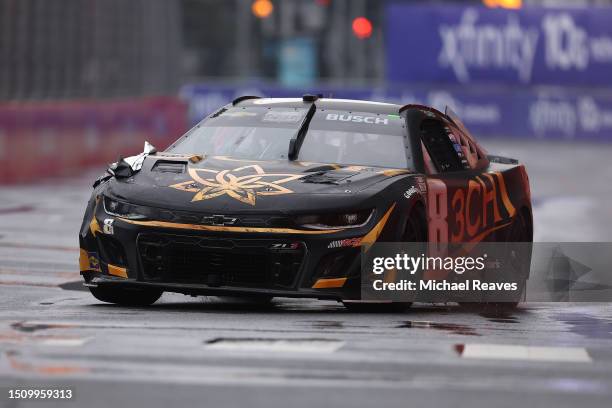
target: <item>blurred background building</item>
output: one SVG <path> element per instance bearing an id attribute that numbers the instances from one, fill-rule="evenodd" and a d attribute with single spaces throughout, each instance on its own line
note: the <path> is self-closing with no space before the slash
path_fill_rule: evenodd
<path id="1" fill-rule="evenodd" d="M 211 110 L 241 94 L 292 96 L 307 92 L 329 96 L 431 104 L 441 109 L 450 104 L 477 135 L 488 137 L 590 140 L 610 140 L 612 121 L 612 0 L 444 0 L 437 1 L 363 0 L 0 0 L 0 182 L 26 181 L 53 174 L 68 174 L 87 165 L 99 165 L 115 159 L 117 155 L 135 153 L 145 138 L 163 147 Z"/>

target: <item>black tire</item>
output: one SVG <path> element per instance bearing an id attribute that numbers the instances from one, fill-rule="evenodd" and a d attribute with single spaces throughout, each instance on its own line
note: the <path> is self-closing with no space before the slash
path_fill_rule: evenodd
<path id="1" fill-rule="evenodd" d="M 139 289 L 129 290 L 121 288 L 97 287 L 89 287 L 90 291 L 95 298 L 103 302 L 117 304 L 127 306 L 148 306 L 156 302 L 160 298 L 164 291 L 156 290 L 151 290 Z"/>
<path id="2" fill-rule="evenodd" d="M 407 220 L 407 222 L 399 242 L 427 242 L 427 230 L 424 210 L 421 206 L 417 206 L 411 213 Z M 405 312 L 412 306 L 412 302 L 375 303 L 342 302 L 345 307 L 352 312 L 363 313 L 390 313 Z"/>
<path id="3" fill-rule="evenodd" d="M 407 311 L 411 307 L 412 303 L 410 302 L 376 303 L 370 303 L 348 302 L 342 302 L 345 308 L 352 312 L 357 313 L 401 313 Z"/>
<path id="4" fill-rule="evenodd" d="M 232 302 L 249 304 L 258 305 L 267 305 L 272 304 L 273 296 L 269 295 L 252 295 L 248 296 L 216 296 L 223 301 Z"/>
<path id="5" fill-rule="evenodd" d="M 459 305 L 469 311 L 475 311 L 487 314 L 496 315 L 507 315 L 516 309 L 521 301 L 509 301 L 507 302 L 460 302 Z M 533 242 L 530 223 L 527 212 L 524 210 L 518 213 L 511 227 L 510 233 L 508 235 L 507 242 L 513 243 L 518 242 Z M 520 282 L 520 297 L 524 296 L 526 285 L 526 280 L 528 276 L 528 270 L 524 277 L 524 281 Z M 531 251 L 527 254 L 518 255 L 531 258 Z"/>

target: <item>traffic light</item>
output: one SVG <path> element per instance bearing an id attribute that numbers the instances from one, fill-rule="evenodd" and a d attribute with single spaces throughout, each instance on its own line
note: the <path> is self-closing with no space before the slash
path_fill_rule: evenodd
<path id="1" fill-rule="evenodd" d="M 372 35 L 373 27 L 371 21 L 365 17 L 361 16 L 354 19 L 352 23 L 352 29 L 355 36 L 360 39 L 364 39 L 368 38 Z"/>
<path id="2" fill-rule="evenodd" d="M 274 7 L 270 0 L 255 0 L 252 4 L 251 8 L 252 12 L 257 18 L 261 18 L 263 19 L 268 17 L 273 13 Z"/>

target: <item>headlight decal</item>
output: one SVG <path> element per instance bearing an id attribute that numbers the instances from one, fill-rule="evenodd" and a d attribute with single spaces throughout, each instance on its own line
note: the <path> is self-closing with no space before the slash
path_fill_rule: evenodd
<path id="1" fill-rule="evenodd" d="M 361 241 L 361 246 L 365 245 L 366 246 L 365 250 L 367 251 L 369 249 L 369 245 L 377 241 L 378 237 L 379 237 L 396 205 L 394 202 L 378 223 L 365 235 Z"/>
<path id="2" fill-rule="evenodd" d="M 340 228 L 357 228 L 362 227 L 370 221 L 375 211 L 374 209 L 368 209 L 349 213 L 339 214 L 307 215 L 303 215 L 295 217 L 295 222 L 302 227 L 321 230 Z"/>
<path id="3" fill-rule="evenodd" d="M 147 218 L 146 213 L 146 208 L 128 203 L 111 198 L 107 196 L 104 196 L 103 203 L 104 207 L 104 211 L 109 215 L 123 218 L 132 219 L 137 219 L 142 220 Z"/>

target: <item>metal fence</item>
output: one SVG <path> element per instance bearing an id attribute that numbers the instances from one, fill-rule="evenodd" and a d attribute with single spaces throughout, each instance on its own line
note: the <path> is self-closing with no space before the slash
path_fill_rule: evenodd
<path id="1" fill-rule="evenodd" d="M 171 0 L 0 0 L 0 99 L 7 100 L 74 98 L 87 98 L 133 96 L 174 92 L 179 82 L 179 59 L 181 39 L 180 12 L 180 2 Z"/>
<path id="2" fill-rule="evenodd" d="M 175 94 L 179 85 L 213 78 L 216 82 L 222 79 L 235 83 L 261 80 L 286 86 L 308 87 L 324 82 L 342 86 L 381 86 L 387 81 L 385 62 L 385 7 L 388 3 L 427 4 L 431 2 L 408 0 L 270 0 L 275 11 L 265 18 L 257 18 L 252 10 L 255 0 L 0 0 L 0 100 L 28 100 L 129 97 L 160 94 Z M 612 0 L 522 0 L 523 7 L 558 6 L 592 7 L 611 4 Z M 358 16 L 366 16 L 374 27 L 368 38 L 357 38 L 350 28 Z M 438 0 L 440 4 L 462 4 L 482 7 L 482 0 Z"/>

